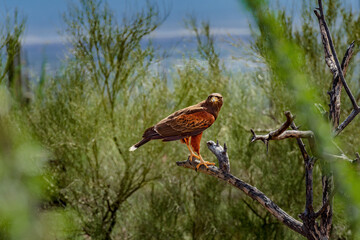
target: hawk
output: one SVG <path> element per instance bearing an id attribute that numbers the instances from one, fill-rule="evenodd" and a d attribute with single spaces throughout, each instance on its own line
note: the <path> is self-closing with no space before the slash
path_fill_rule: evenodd
<path id="1" fill-rule="evenodd" d="M 165 142 L 170 141 L 180 140 L 181 142 L 186 144 L 190 152 L 190 159 L 196 158 L 200 160 L 200 162 L 196 167 L 197 170 L 203 164 L 207 169 L 209 165 L 215 165 L 215 163 L 204 161 L 200 153 L 200 142 L 203 131 L 210 127 L 215 121 L 223 104 L 223 98 L 221 94 L 217 93 L 212 93 L 207 98 L 207 99 L 195 105 L 176 111 L 153 126 L 145 130 L 142 140 L 130 147 L 129 151 L 134 151 L 138 148 L 151 140 L 161 139 Z"/>

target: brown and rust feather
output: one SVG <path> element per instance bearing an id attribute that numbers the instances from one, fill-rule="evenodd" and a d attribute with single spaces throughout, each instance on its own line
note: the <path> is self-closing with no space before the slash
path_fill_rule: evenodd
<path id="1" fill-rule="evenodd" d="M 130 151 L 136 150 L 137 148 L 151 140 L 157 139 L 161 139 L 164 141 L 171 141 L 180 140 L 188 137 L 195 136 L 200 134 L 214 123 L 217 117 L 222 105 L 222 96 L 216 93 L 210 95 L 207 99 L 197 104 L 177 111 L 167 117 L 163 119 L 153 126 L 144 131 L 143 139 L 136 144 L 131 147 Z"/>
<path id="2" fill-rule="evenodd" d="M 185 137 L 197 135 L 209 127 L 214 123 L 215 119 L 213 115 L 209 113 L 204 110 L 199 111 L 194 113 L 178 115 L 178 116 L 171 119 L 165 119 L 154 126 L 156 132 L 157 132 L 166 139 L 167 137 L 180 136 Z"/>

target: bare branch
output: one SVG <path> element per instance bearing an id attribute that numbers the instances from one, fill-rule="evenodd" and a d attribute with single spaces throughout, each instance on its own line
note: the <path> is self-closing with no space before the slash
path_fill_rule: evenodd
<path id="1" fill-rule="evenodd" d="M 324 45 L 325 59 L 326 63 L 329 67 L 334 76 L 333 77 L 333 86 L 331 91 L 329 92 L 330 96 L 330 117 L 333 124 L 334 129 L 334 135 L 337 136 L 356 116 L 360 111 L 357 105 L 355 100 L 352 101 L 353 95 L 347 91 L 354 108 L 354 101 L 356 106 L 356 107 L 343 123 L 339 125 L 340 117 L 341 95 L 341 90 L 343 85 L 343 81 L 341 79 L 336 66 L 335 59 L 332 53 L 331 46 L 332 42 L 331 37 L 328 33 L 328 29 L 322 12 L 322 7 L 320 7 L 320 13 L 316 9 L 314 12 L 318 18 L 319 22 L 323 45 Z M 349 62 L 353 55 L 354 43 L 353 41 L 348 48 L 345 54 L 342 62 L 341 67 L 343 74 L 346 74 Z M 349 86 L 344 85 L 345 90 Z"/>
<path id="2" fill-rule="evenodd" d="M 355 159 L 352 159 L 347 156 L 346 155 L 342 153 L 339 155 L 324 153 L 324 157 L 325 156 L 329 158 L 341 160 L 347 161 L 351 163 L 355 163 L 359 161 L 360 159 L 360 157 L 358 153 L 355 153 Z"/>
<path id="3" fill-rule="evenodd" d="M 360 156 L 358 152 L 355 153 L 356 159 L 353 161 L 357 163 L 360 161 Z"/>
<path id="4" fill-rule="evenodd" d="M 285 115 L 287 119 L 285 123 L 283 123 L 283 125 L 278 129 L 274 131 L 269 133 L 270 137 L 269 141 L 272 137 L 275 137 L 281 135 L 284 131 L 290 127 L 291 123 L 294 119 L 294 115 L 293 117 L 289 110 L 287 111 L 283 113 L 285 114 L 283 115 Z"/>
<path id="5" fill-rule="evenodd" d="M 252 128 L 251 130 L 250 128 L 251 133 L 252 131 L 253 137 L 251 141 L 252 142 L 259 140 L 261 140 L 267 145 L 269 140 L 277 140 L 278 137 L 289 127 L 294 119 L 294 118 L 290 112 L 288 111 L 287 111 L 283 113 L 286 116 L 287 120 L 277 129 L 273 131 L 266 135 L 262 135 L 256 136 L 256 135 Z"/>
<path id="6" fill-rule="evenodd" d="M 346 53 L 341 66 L 340 66 L 328 27 L 326 23 L 323 11 L 322 1 L 318 0 L 319 8 L 313 11 L 318 19 L 325 52 L 325 60 L 330 69 L 334 74 L 332 91 L 330 93 L 330 115 L 334 130 L 334 136 L 338 135 L 356 116 L 360 111 L 355 99 L 345 80 L 344 75 L 346 73 L 347 67 L 353 53 L 353 44 L 351 44 Z M 329 166 L 327 164 L 322 169 L 322 198 L 323 206 L 320 211 L 316 214 L 321 217 L 320 227 L 325 236 L 329 236 L 330 234 L 332 222 L 332 208 L 331 204 L 333 183 L 333 174 L 324 168 Z M 340 111 L 341 84 L 343 86 L 352 104 L 353 111 L 339 127 Z M 330 66 L 328 62 L 329 54 L 329 47 L 332 55 L 332 61 Z M 337 69 L 334 69 L 333 63 L 334 61 Z M 342 81 L 340 82 L 338 78 Z"/>
<path id="7" fill-rule="evenodd" d="M 330 107 L 329 116 L 331 120 L 334 129 L 336 129 L 339 125 L 340 120 L 341 100 L 341 92 L 343 84 L 338 74 L 334 74 L 333 78 L 333 82 L 331 91 L 328 92 L 330 96 Z M 342 61 L 341 67 L 345 77 L 347 70 L 348 66 L 351 58 L 352 58 L 354 51 L 353 52 L 354 46 L 354 42 L 352 42 L 350 46 L 348 48 L 346 52 Z"/>
<path id="8" fill-rule="evenodd" d="M 359 108 L 353 95 L 350 90 L 344 77 L 344 75 L 338 59 L 337 56 L 336 51 L 334 47 L 330 32 L 327 25 L 324 17 L 322 5 L 322 1 L 318 0 L 319 5 L 319 9 L 318 10 L 314 10 L 314 12 L 318 19 L 322 36 L 323 43 L 324 43 L 325 55 L 326 61 L 330 69 L 333 73 L 333 75 L 336 71 L 339 76 L 341 80 L 345 90 L 347 93 L 353 106 L 354 110 L 360 109 Z M 337 69 L 335 70 L 334 65 L 333 67 L 333 62 L 328 62 L 332 57 Z M 329 56 L 328 50 L 329 46 L 331 50 L 331 54 Z M 327 44 L 323 42 L 327 40 L 329 44 Z"/>
<path id="9" fill-rule="evenodd" d="M 271 135 L 270 134 L 262 135 L 256 135 L 252 130 L 253 136 L 251 142 L 253 142 L 259 140 L 263 141 L 263 142 L 271 140 L 281 140 L 289 138 L 306 138 L 313 139 L 314 137 L 314 135 L 312 131 L 307 131 L 291 130 L 287 130 L 280 134 L 281 135 L 271 137 Z"/>
<path id="10" fill-rule="evenodd" d="M 309 140 L 310 146 L 313 151 L 315 150 L 315 144 L 314 133 L 311 131 L 299 131 L 297 127 L 293 123 L 294 118 L 295 118 L 291 113 L 290 111 L 287 111 L 284 113 L 287 118 L 286 122 L 284 122 L 280 128 L 269 133 L 265 135 L 256 135 L 254 131 L 252 129 L 250 130 L 253 135 L 251 142 L 253 142 L 259 140 L 263 141 L 268 147 L 268 142 L 271 140 L 281 140 L 289 138 L 294 138 L 298 139 L 302 138 L 306 138 Z M 305 147 L 300 147 L 300 144 L 299 146 L 301 151 L 304 158 L 308 158 L 308 156 L 306 152 Z M 290 126 L 292 126 L 293 130 L 285 130 Z M 303 145 L 302 140 L 300 143 Z"/>
<path id="11" fill-rule="evenodd" d="M 330 199 L 332 198 L 329 198 L 323 206 L 316 212 L 314 216 L 315 218 L 315 219 L 322 215 L 329 205 L 330 203 Z"/>
<path id="12" fill-rule="evenodd" d="M 219 169 L 225 173 L 229 173 L 230 171 L 230 165 L 228 156 L 227 151 L 227 147 L 225 143 L 224 144 L 224 148 L 221 147 L 218 142 L 218 140 L 216 144 L 212 141 L 208 141 L 207 144 L 208 147 L 211 152 L 217 157 L 219 164 Z"/>
<path id="13" fill-rule="evenodd" d="M 314 10 L 314 12 L 318 19 L 319 23 L 320 31 L 324 48 L 325 61 L 333 75 L 338 75 L 338 73 L 334 57 L 332 53 L 331 48 L 329 42 L 328 36 L 326 30 L 326 24 L 321 17 L 321 14 L 316 10 Z"/>
<path id="14" fill-rule="evenodd" d="M 269 212 L 281 222 L 291 229 L 300 234 L 306 236 L 303 229 L 303 224 L 299 221 L 295 219 L 288 214 L 267 197 L 265 194 L 260 191 L 255 187 L 243 181 L 229 173 L 227 173 L 214 166 L 209 166 L 207 169 L 205 166 L 201 166 L 197 171 L 217 178 L 222 181 L 226 182 L 242 191 L 247 195 L 258 202 Z M 187 161 L 183 161 L 175 163 L 179 166 L 195 170 L 197 165 L 200 162 L 194 159 L 191 162 L 189 159 Z M 224 154 L 220 151 L 213 151 L 214 155 L 219 159 L 223 158 Z M 208 145 L 209 149 L 214 148 L 213 142 Z"/>
<path id="15" fill-rule="evenodd" d="M 334 130 L 333 135 L 336 136 L 340 134 L 346 127 L 360 112 L 360 109 L 355 109 L 357 110 L 353 110 L 345 120 Z"/>
<path id="16" fill-rule="evenodd" d="M 297 142 L 300 150 L 304 159 L 304 163 L 305 162 L 309 161 L 309 156 L 306 150 L 305 145 L 302 140 L 301 138 L 297 138 Z M 298 130 L 298 128 L 293 121 L 291 124 L 291 128 L 294 130 Z"/>
<path id="17" fill-rule="evenodd" d="M 298 138 L 297 141 L 299 147 L 302 154 L 304 160 L 305 172 L 306 197 L 305 210 L 305 212 L 301 215 L 303 218 L 304 224 L 311 225 L 313 225 L 314 220 L 310 217 L 308 222 L 306 222 L 306 218 L 304 217 L 311 216 L 314 214 L 313 203 L 313 171 L 314 161 L 309 155 L 306 150 L 305 146 L 301 138 Z M 298 129 L 294 122 L 291 123 L 291 128 L 295 130 L 297 130 Z"/>

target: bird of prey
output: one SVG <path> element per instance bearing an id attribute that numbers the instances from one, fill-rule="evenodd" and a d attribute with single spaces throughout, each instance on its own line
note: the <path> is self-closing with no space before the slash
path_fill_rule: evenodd
<path id="1" fill-rule="evenodd" d="M 194 157 L 200 160 L 200 162 L 196 167 L 197 170 L 203 164 L 207 169 L 209 165 L 215 165 L 215 163 L 204 161 L 200 153 L 200 142 L 203 131 L 212 125 L 217 118 L 223 103 L 223 98 L 221 94 L 217 93 L 212 93 L 207 98 L 207 99 L 197 104 L 177 111 L 160 121 L 150 128 L 146 129 L 142 137 L 143 139 L 131 147 L 130 147 L 129 151 L 134 151 L 138 148 L 151 140 L 161 139 L 165 142 L 170 141 L 180 140 L 181 142 L 186 144 L 190 152 L 190 161 Z"/>

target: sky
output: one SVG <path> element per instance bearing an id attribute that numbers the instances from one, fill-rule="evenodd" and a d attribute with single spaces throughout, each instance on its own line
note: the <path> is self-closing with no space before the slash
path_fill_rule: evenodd
<path id="1" fill-rule="evenodd" d="M 170 13 L 168 17 L 161 27 L 156 32 L 154 36 L 158 38 L 167 38 L 183 36 L 189 33 L 184 27 L 184 19 L 190 15 L 194 15 L 200 21 L 209 21 L 211 25 L 213 33 L 218 34 L 225 34 L 230 33 L 236 35 L 249 35 L 248 23 L 245 10 L 237 0 L 157 0 L 156 2 L 160 6 L 160 10 L 168 9 Z M 64 24 L 62 20 L 62 14 L 67 11 L 68 4 L 72 1 L 68 0 L 0 0 L 0 5 L 5 6 L 0 8 L 0 18 L 3 19 L 8 13 L 12 14 L 16 8 L 22 16 L 26 16 L 26 30 L 24 40 L 25 44 L 59 43 L 63 40 L 58 35 L 59 30 L 64 28 Z M 128 13 L 135 12 L 146 4 L 146 0 L 107 0 L 110 6 L 117 16 L 123 16 L 124 12 Z"/>
<path id="2" fill-rule="evenodd" d="M 210 22 L 213 34 L 223 34 L 230 33 L 233 35 L 249 35 L 248 20 L 249 15 L 241 4 L 239 0 L 149 0 L 158 4 L 161 9 L 167 9 L 171 12 L 168 17 L 161 27 L 155 32 L 155 37 L 160 38 L 167 38 L 183 36 L 190 33 L 184 29 L 184 19 L 190 15 L 194 15 L 200 21 L 205 20 Z M 25 44 L 59 43 L 62 41 L 58 33 L 60 29 L 64 29 L 64 24 L 62 18 L 62 14 L 66 12 L 70 2 L 78 2 L 78 0 L 0 0 L 0 21 L 2 21 L 7 14 L 13 14 L 14 10 L 17 8 L 22 16 L 27 18 L 25 37 Z M 112 9 L 119 18 L 125 13 L 135 12 L 146 5 L 147 0 L 107 0 Z M 273 4 L 280 4 L 280 6 L 291 9 L 296 13 L 297 5 L 301 4 L 302 0 L 269 0 Z M 358 10 L 360 0 L 347 0 L 346 2 L 351 4 Z M 315 8 L 317 4 L 317 0 L 309 0 L 311 8 Z"/>
<path id="3" fill-rule="evenodd" d="M 148 0 L 154 3 L 158 4 L 160 11 L 168 10 L 169 14 L 166 20 L 155 32 L 151 37 L 161 45 L 161 47 L 174 52 L 173 57 L 181 57 L 185 46 L 188 50 L 195 47 L 186 42 L 182 41 L 182 37 L 188 36 L 193 33 L 185 29 L 184 21 L 190 15 L 195 16 L 198 21 L 209 21 L 211 28 L 211 33 L 222 37 L 216 39 L 225 39 L 228 34 L 244 40 L 249 40 L 250 31 L 248 27 L 250 16 L 239 0 Z M 70 3 L 78 3 L 80 0 L 0 0 L 0 22 L 3 22 L 7 14 L 12 15 L 17 8 L 21 16 L 26 17 L 26 28 L 23 40 L 23 44 L 26 54 L 31 66 L 36 72 L 40 72 L 43 60 L 46 58 L 49 64 L 56 67 L 66 52 L 65 42 L 59 34 L 60 29 L 65 29 L 65 25 L 62 18 L 62 14 L 66 13 Z M 119 21 L 125 14 L 130 15 L 145 7 L 147 0 L 106 0 Z M 268 0 L 272 4 L 292 11 L 295 21 L 301 14 L 296 10 L 303 0 Z M 223 54 L 222 56 L 232 57 L 228 53 L 232 53 L 233 50 L 226 41 L 217 41 L 217 46 Z M 360 0 L 347 0 L 346 2 L 352 4 L 354 8 L 358 10 L 360 5 Z M 317 5 L 317 0 L 307 0 L 310 8 L 315 8 Z M 175 45 L 176 50 L 173 51 Z"/>

